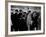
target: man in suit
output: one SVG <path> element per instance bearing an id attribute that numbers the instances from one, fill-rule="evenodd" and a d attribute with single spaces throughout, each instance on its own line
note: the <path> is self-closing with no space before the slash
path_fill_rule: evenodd
<path id="1" fill-rule="evenodd" d="M 17 31 L 18 31 L 17 19 L 18 18 L 17 15 L 18 10 L 15 10 L 15 14 L 12 14 L 11 12 L 11 20 L 13 25 L 11 27 L 11 31 L 14 31 L 12 30 Z"/>
<path id="2" fill-rule="evenodd" d="M 25 18 L 25 13 L 21 10 L 19 10 L 18 19 L 19 17 L 18 23 L 19 21 L 18 25 L 19 23 L 19 31 L 27 31 L 28 27 L 27 29 Z"/>

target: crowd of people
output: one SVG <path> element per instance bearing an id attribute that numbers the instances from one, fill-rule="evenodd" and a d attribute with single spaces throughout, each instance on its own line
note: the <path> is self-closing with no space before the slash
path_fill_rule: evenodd
<path id="1" fill-rule="evenodd" d="M 36 28 L 36 30 L 40 29 L 40 24 L 41 26 L 40 22 L 41 24 L 40 12 L 34 11 L 31 15 L 31 20 L 33 21 L 31 26 L 31 23 L 29 26 L 31 27 L 28 27 L 27 21 L 27 16 L 32 12 L 30 10 L 26 12 L 28 12 L 29 13 L 24 12 L 21 10 L 18 11 L 16 8 L 15 13 L 12 13 L 11 11 L 11 19 L 12 23 L 11 27 L 11 31 L 28 31 L 28 29 L 33 30 Z"/>

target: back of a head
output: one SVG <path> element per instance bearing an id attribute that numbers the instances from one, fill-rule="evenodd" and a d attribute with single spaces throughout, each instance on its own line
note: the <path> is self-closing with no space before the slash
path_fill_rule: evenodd
<path id="1" fill-rule="evenodd" d="M 19 12 L 22 12 L 22 10 L 19 10 Z"/>
<path id="2" fill-rule="evenodd" d="M 18 16 L 22 16 L 22 13 L 19 13 Z"/>
<path id="3" fill-rule="evenodd" d="M 32 11 L 27 11 L 30 13 Z"/>
<path id="4" fill-rule="evenodd" d="M 16 12 L 18 12 L 17 8 L 15 11 Z"/>
<path id="5" fill-rule="evenodd" d="M 13 15 L 13 12 L 10 14 Z"/>
<path id="6" fill-rule="evenodd" d="M 23 13 L 26 14 L 26 12 Z"/>

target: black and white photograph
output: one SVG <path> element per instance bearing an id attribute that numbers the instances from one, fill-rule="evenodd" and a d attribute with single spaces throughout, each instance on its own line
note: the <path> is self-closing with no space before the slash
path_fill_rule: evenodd
<path id="1" fill-rule="evenodd" d="M 41 4 L 30 4 L 26 3 L 28 4 L 24 3 L 8 3 L 8 34 L 12 35 L 13 33 L 13 35 L 16 34 L 14 35 L 19 34 L 28 34 L 41 33 L 43 32 L 43 5 Z"/>

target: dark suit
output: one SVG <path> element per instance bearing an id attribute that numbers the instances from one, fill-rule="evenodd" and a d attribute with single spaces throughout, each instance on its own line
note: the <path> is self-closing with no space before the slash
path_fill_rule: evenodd
<path id="1" fill-rule="evenodd" d="M 16 12 L 15 14 L 11 15 L 11 20 L 13 25 L 11 26 L 11 30 L 12 32 L 14 28 L 15 31 L 18 31 L 18 27 L 17 20 L 18 22 L 17 17 L 18 19 L 17 14 Z"/>
<path id="2" fill-rule="evenodd" d="M 18 18 L 22 18 L 20 19 L 18 19 L 19 24 L 18 22 L 19 30 L 20 31 L 24 31 L 28 30 L 26 23 L 26 22 L 22 17 L 22 13 L 19 13 Z"/>
<path id="3" fill-rule="evenodd" d="M 26 23 L 24 19 L 21 19 L 19 25 L 19 31 L 24 31 L 28 30 Z"/>
<path id="4" fill-rule="evenodd" d="M 26 23 L 27 22 L 23 19 L 22 19 L 21 15 L 22 17 L 22 13 L 16 14 L 18 13 L 11 15 L 11 20 L 13 24 L 11 27 L 11 31 L 13 31 L 13 29 L 16 31 L 24 31 L 28 30 Z M 21 19 L 20 20 L 20 18 L 21 18 Z"/>

